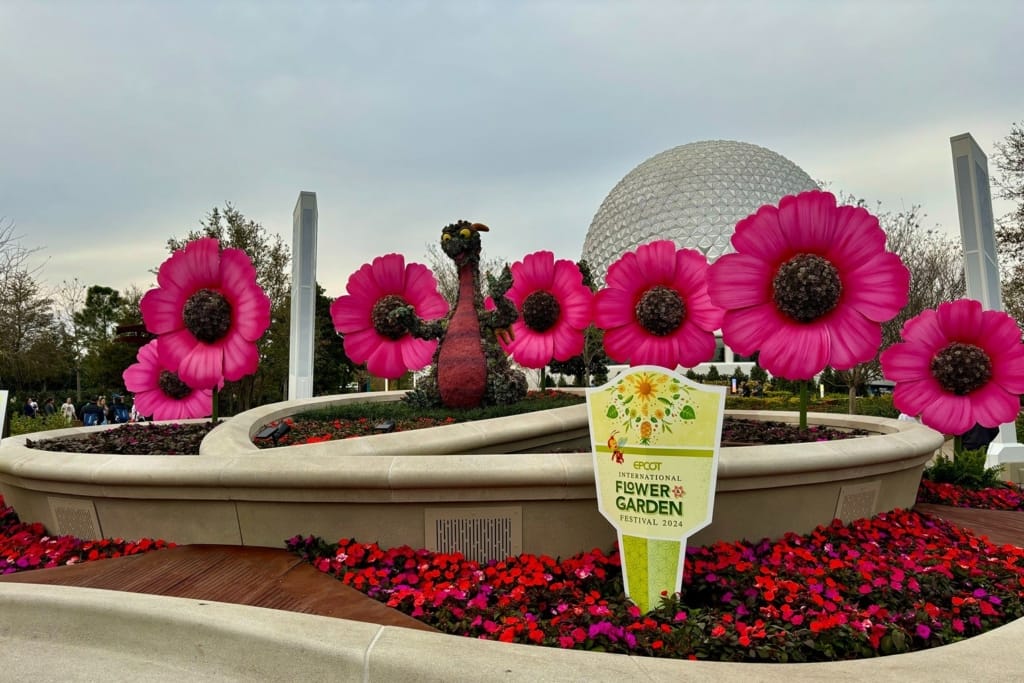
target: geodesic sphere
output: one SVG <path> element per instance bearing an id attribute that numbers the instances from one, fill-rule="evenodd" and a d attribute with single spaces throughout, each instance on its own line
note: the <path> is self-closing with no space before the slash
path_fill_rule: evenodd
<path id="1" fill-rule="evenodd" d="M 719 140 L 694 142 L 667 150 L 648 159 L 632 170 L 612 189 L 599 208 L 586 235 L 582 256 L 590 265 L 595 278 L 602 284 L 609 265 L 625 252 L 656 239 L 672 239 L 678 246 L 698 249 L 711 260 L 732 250 L 730 240 L 736 223 L 767 203 L 776 204 L 782 196 L 818 188 L 817 184 L 797 165 L 771 150 L 744 142 Z"/>

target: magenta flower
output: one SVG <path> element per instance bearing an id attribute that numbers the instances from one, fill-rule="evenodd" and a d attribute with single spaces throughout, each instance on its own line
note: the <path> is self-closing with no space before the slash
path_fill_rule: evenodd
<path id="1" fill-rule="evenodd" d="M 233 248 L 221 249 L 217 238 L 202 238 L 190 242 L 161 265 L 158 274 L 158 287 L 150 290 L 142 298 L 140 308 L 147 329 L 160 337 L 161 366 L 175 370 L 182 381 L 194 388 L 212 388 L 226 381 L 235 381 L 257 370 L 259 358 L 256 342 L 269 327 L 271 302 L 256 281 L 256 271 L 244 250 Z"/>
<path id="2" fill-rule="evenodd" d="M 212 414 L 212 389 L 194 389 L 180 379 L 178 374 L 162 363 L 160 358 L 159 345 L 163 342 L 158 338 L 141 347 L 137 354 L 137 363 L 131 365 L 122 374 L 127 390 L 134 394 L 135 405 L 140 414 L 152 417 L 156 420 L 175 420 L 206 417 Z"/>
<path id="3" fill-rule="evenodd" d="M 584 331 L 591 322 L 593 294 L 583 283 L 581 272 L 575 263 L 564 259 L 555 260 L 552 251 L 538 251 L 524 257 L 522 261 L 512 265 L 513 284 L 506 295 L 515 305 L 521 316 L 512 326 L 514 339 L 505 348 L 519 364 L 529 368 L 544 368 L 552 359 L 563 361 L 582 353 L 584 345 Z"/>
<path id="4" fill-rule="evenodd" d="M 982 309 L 981 302 L 967 299 L 943 303 L 936 310 L 928 309 L 905 323 L 902 332 L 903 342 L 892 345 L 880 357 L 884 376 L 896 383 L 893 395 L 894 406 L 907 415 L 920 415 L 923 423 L 945 434 L 961 435 L 977 423 L 989 428 L 1014 421 L 1019 410 L 1019 395 L 1024 393 L 1024 347 L 1021 343 L 1021 333 L 1014 319 L 1006 313 Z"/>
<path id="5" fill-rule="evenodd" d="M 370 373 L 378 377 L 398 378 L 407 370 L 418 370 L 429 364 L 439 342 L 418 339 L 410 335 L 404 326 L 391 320 L 390 313 L 399 307 L 411 305 L 418 318 L 429 320 L 441 318 L 448 312 L 448 304 L 438 291 L 436 282 L 429 269 L 418 263 L 405 264 L 402 254 L 390 254 L 373 259 L 372 264 L 365 264 L 348 278 L 346 292 L 331 304 L 331 314 L 336 330 L 343 335 L 345 352 L 354 363 L 366 363 Z"/>
<path id="6" fill-rule="evenodd" d="M 595 298 L 595 324 L 604 329 L 604 349 L 613 360 L 634 365 L 651 364 L 669 368 L 679 365 L 690 367 L 711 359 L 715 350 L 714 332 L 722 323 L 722 311 L 711 303 L 707 289 L 707 260 L 699 251 L 678 248 L 670 240 L 660 240 L 638 247 L 635 251 L 626 253 L 610 266 L 606 278 L 607 285 Z"/>
<path id="7" fill-rule="evenodd" d="M 738 223 L 731 241 L 737 252 L 720 257 L 708 270 L 710 300 L 726 310 L 722 328 L 725 343 L 744 356 L 760 350 L 759 363 L 773 375 L 795 380 L 811 378 L 828 364 L 841 371 L 873 358 L 881 344 L 881 323 L 894 317 L 906 304 L 910 273 L 897 255 L 885 250 L 886 237 L 876 218 L 861 207 L 836 206 L 835 196 L 827 192 L 813 191 L 782 198 L 778 207 L 767 205 Z"/>

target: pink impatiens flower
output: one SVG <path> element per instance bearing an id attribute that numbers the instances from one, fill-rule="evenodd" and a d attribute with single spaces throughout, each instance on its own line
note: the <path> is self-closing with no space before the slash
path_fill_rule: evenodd
<path id="1" fill-rule="evenodd" d="M 194 389 L 180 379 L 178 375 L 161 362 L 159 351 L 160 339 L 156 339 L 140 348 L 137 355 L 138 362 L 128 367 L 123 373 L 123 380 L 128 391 L 134 394 L 135 406 L 140 415 L 152 416 L 156 420 L 176 420 L 208 417 L 212 412 L 212 389 Z"/>
<path id="2" fill-rule="evenodd" d="M 398 378 L 408 370 L 419 370 L 430 363 L 438 342 L 414 338 L 401 323 L 391 320 L 390 313 L 400 307 L 412 306 L 415 315 L 424 320 L 436 320 L 447 314 L 450 306 L 438 291 L 436 282 L 429 269 L 418 263 L 406 264 L 401 254 L 389 254 L 375 258 L 371 264 L 365 264 L 349 277 L 346 287 L 347 292 L 332 303 L 330 311 L 336 330 L 344 336 L 344 350 L 354 363 L 366 363 L 371 375 L 387 378 Z"/>
<path id="3" fill-rule="evenodd" d="M 812 191 L 782 198 L 778 206 L 767 205 L 738 223 L 731 241 L 737 252 L 720 257 L 709 269 L 708 288 L 712 302 L 726 310 L 722 328 L 724 342 L 739 354 L 750 355 L 760 350 L 759 363 L 772 374 L 794 380 L 811 378 L 827 365 L 843 371 L 873 358 L 881 344 L 881 323 L 894 317 L 906 304 L 910 273 L 897 255 L 885 250 L 886 237 L 876 218 L 861 207 L 837 206 L 835 197 L 828 192 Z"/>
<path id="4" fill-rule="evenodd" d="M 905 323 L 902 332 L 903 342 L 895 344 L 882 353 L 880 358 L 884 376 L 896 383 L 893 395 L 893 405 L 907 415 L 920 415 L 924 424 L 946 434 L 961 435 L 977 423 L 989 428 L 1014 421 L 1019 410 L 1019 395 L 1024 393 L 1024 347 L 1021 343 L 1021 332 L 1013 318 L 1005 313 L 983 309 L 980 302 L 968 299 L 942 303 L 937 309 L 928 309 Z"/>
<path id="5" fill-rule="evenodd" d="M 715 350 L 714 332 L 722 323 L 722 311 L 711 303 L 707 289 L 707 260 L 700 252 L 690 249 L 678 249 L 670 240 L 657 240 L 626 253 L 610 266 L 606 278 L 607 286 L 598 293 L 595 300 L 595 324 L 604 330 L 604 349 L 614 361 L 635 365 L 651 364 L 669 368 L 679 365 L 690 367 L 711 359 Z"/>
<path id="6" fill-rule="evenodd" d="M 544 368 L 552 359 L 563 361 L 582 353 L 584 345 L 584 331 L 591 322 L 593 294 L 583 283 L 581 272 L 575 263 L 564 259 L 555 260 L 552 251 L 539 251 L 528 255 L 511 266 L 513 284 L 506 295 L 515 305 L 521 316 L 512 324 L 513 339 L 507 346 L 507 350 L 519 364 L 529 368 Z"/>
<path id="7" fill-rule="evenodd" d="M 256 271 L 247 254 L 238 248 L 221 249 L 217 238 L 201 238 L 191 242 L 176 252 L 159 267 L 158 286 L 144 294 L 140 304 L 143 321 L 150 332 L 159 336 L 160 361 L 164 368 L 174 369 L 182 381 L 194 388 L 213 388 L 225 381 L 236 381 L 256 371 L 260 359 L 256 343 L 269 326 L 271 302 L 256 281 Z"/>

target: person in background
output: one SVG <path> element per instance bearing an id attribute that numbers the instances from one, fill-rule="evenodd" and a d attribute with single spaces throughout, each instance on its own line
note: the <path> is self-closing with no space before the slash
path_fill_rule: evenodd
<path id="1" fill-rule="evenodd" d="M 54 399 L 52 397 L 46 399 L 44 403 L 43 410 L 45 416 L 50 417 L 56 413 L 56 408 L 54 403 Z"/>
<path id="2" fill-rule="evenodd" d="M 101 424 L 104 419 L 104 412 L 97 402 L 90 399 L 82 408 L 81 414 L 84 426 L 92 426 Z"/>
<path id="3" fill-rule="evenodd" d="M 112 410 L 108 405 L 105 396 L 98 396 L 97 403 L 102 413 L 102 417 L 101 424 L 109 424 L 113 421 L 112 416 Z"/>
<path id="4" fill-rule="evenodd" d="M 122 423 L 127 423 L 130 419 L 130 413 L 128 407 L 124 402 L 123 397 L 119 395 L 115 395 L 113 398 L 113 404 L 111 408 L 112 419 L 111 422 Z"/>
<path id="5" fill-rule="evenodd" d="M 37 415 L 34 406 L 34 401 L 30 396 L 26 401 L 23 407 L 23 415 L 26 417 L 33 418 Z"/>
<path id="6" fill-rule="evenodd" d="M 75 407 L 70 396 L 65 401 L 61 406 L 61 413 L 64 418 L 66 423 L 70 424 L 77 419 L 77 415 Z"/>

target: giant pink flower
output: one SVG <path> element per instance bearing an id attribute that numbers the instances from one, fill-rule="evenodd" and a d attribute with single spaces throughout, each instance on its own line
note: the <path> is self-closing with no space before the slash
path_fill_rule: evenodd
<path id="1" fill-rule="evenodd" d="M 140 414 L 152 417 L 157 420 L 176 420 L 207 417 L 212 414 L 212 389 L 194 389 L 180 379 L 176 372 L 170 369 L 161 362 L 158 346 L 162 343 L 158 337 L 141 347 L 137 354 L 137 362 L 126 369 L 122 374 L 126 389 L 133 394 L 136 408 Z"/>
<path id="2" fill-rule="evenodd" d="M 902 330 L 903 342 L 895 344 L 884 351 L 880 358 L 884 375 L 896 383 L 892 402 L 903 414 L 920 415 L 923 423 L 946 434 L 961 435 L 977 423 L 989 428 L 1014 421 L 1020 408 L 1018 396 L 1024 392 L 1024 347 L 1021 343 L 1021 332 L 1013 318 L 1006 313 L 983 309 L 980 302 L 968 299 L 942 303 L 936 310 L 928 309 L 906 322 Z"/>
<path id="3" fill-rule="evenodd" d="M 420 319 L 431 320 L 443 317 L 449 310 L 448 304 L 438 291 L 436 282 L 429 269 L 418 263 L 406 264 L 401 254 L 389 254 L 374 259 L 372 264 L 365 264 L 349 277 L 346 287 L 347 292 L 332 303 L 330 311 L 336 330 L 343 335 L 345 352 L 354 363 L 366 363 L 370 373 L 377 377 L 398 378 L 407 370 L 418 370 L 429 364 L 439 342 L 416 339 L 399 323 L 391 319 L 390 313 L 400 307 L 409 305 Z"/>
<path id="4" fill-rule="evenodd" d="M 836 206 L 835 196 L 827 192 L 813 191 L 782 198 L 778 206 L 767 205 L 738 223 L 731 241 L 737 252 L 720 257 L 709 269 L 709 293 L 713 302 L 726 310 L 722 328 L 725 343 L 744 356 L 760 350 L 759 363 L 773 375 L 793 379 L 809 379 L 829 365 L 842 371 L 874 357 L 881 343 L 881 323 L 894 317 L 906 304 L 910 273 L 897 255 L 885 250 L 886 237 L 876 218 L 861 207 Z"/>
<path id="5" fill-rule="evenodd" d="M 607 286 L 598 293 L 595 300 L 595 324 L 604 329 L 604 347 L 613 360 L 634 365 L 651 364 L 674 369 L 678 365 L 692 367 L 713 357 L 715 349 L 714 331 L 721 325 L 722 311 L 711 303 L 707 292 L 706 275 L 708 268 L 705 256 L 693 249 L 678 249 L 670 240 L 660 240 L 638 247 L 635 251 L 626 253 L 610 266 L 606 278 Z"/>
<path id="6" fill-rule="evenodd" d="M 140 306 L 145 325 L 150 332 L 159 335 L 161 363 L 165 368 L 174 369 L 183 382 L 194 388 L 213 388 L 225 381 L 235 381 L 257 370 L 259 358 L 256 342 L 269 327 L 271 302 L 256 281 L 256 271 L 247 254 L 239 248 L 221 248 L 216 238 L 201 238 L 191 242 L 176 252 L 159 267 L 158 287 L 150 290 L 142 298 Z"/>
<path id="7" fill-rule="evenodd" d="M 555 260 L 552 252 L 539 251 L 528 255 L 511 266 L 513 285 L 506 294 L 520 312 L 520 316 L 512 326 L 514 339 L 505 348 L 519 364 L 531 368 L 544 368 L 552 359 L 563 361 L 582 353 L 584 345 L 584 331 L 591 321 L 593 294 L 583 283 L 581 273 L 576 263 L 563 259 Z"/>

